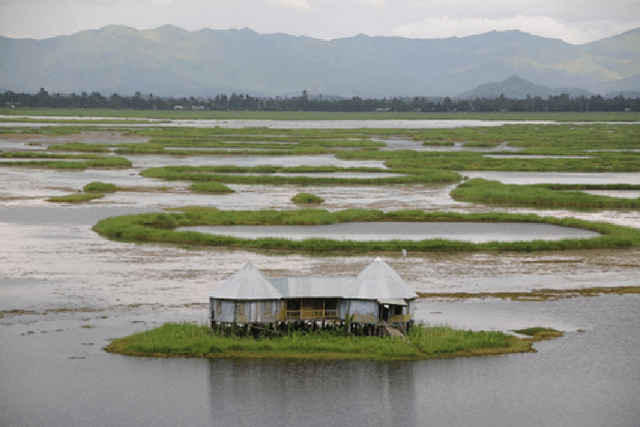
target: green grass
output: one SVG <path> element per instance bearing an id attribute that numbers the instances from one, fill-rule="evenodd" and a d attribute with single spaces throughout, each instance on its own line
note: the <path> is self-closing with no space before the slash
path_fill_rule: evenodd
<path id="1" fill-rule="evenodd" d="M 107 153 L 110 151 L 109 148 L 102 144 L 88 144 L 80 142 L 70 142 L 72 143 L 50 145 L 46 149 L 53 151 L 67 151 L 82 152 L 103 153 Z"/>
<path id="2" fill-rule="evenodd" d="M 640 184 L 535 184 L 532 186 L 554 190 L 568 191 L 571 190 L 575 191 L 594 190 L 626 190 L 624 191 L 640 190 Z"/>
<path id="3" fill-rule="evenodd" d="M 91 182 L 83 187 L 83 190 L 88 193 L 111 193 L 115 192 L 119 189 L 115 184 L 98 182 Z"/>
<path id="4" fill-rule="evenodd" d="M 316 195 L 309 193 L 299 193 L 292 198 L 292 201 L 296 203 L 309 204 L 319 204 L 324 202 L 325 200 L 322 198 Z"/>
<path id="5" fill-rule="evenodd" d="M 71 203 L 82 203 L 90 201 L 94 199 L 101 198 L 105 196 L 104 194 L 100 193 L 77 193 L 73 194 L 64 196 L 51 197 L 47 200 L 48 202 Z"/>
<path id="6" fill-rule="evenodd" d="M 463 214 L 439 212 L 431 213 L 420 211 L 401 211 L 384 213 L 376 210 L 354 209 L 332 212 L 320 209 L 301 209 L 285 211 L 266 210 L 254 211 L 231 211 L 189 208 L 182 213 L 153 213 L 113 217 L 101 220 L 92 229 L 107 238 L 124 241 L 217 247 L 304 253 L 319 255 L 337 254 L 346 255 L 387 252 L 397 253 L 403 249 L 413 252 L 454 252 L 509 251 L 525 252 L 581 249 L 626 248 L 640 246 L 640 230 L 606 223 L 592 222 L 569 218 L 540 217 L 536 215 L 526 215 L 495 213 Z M 246 239 L 214 235 L 192 231 L 174 231 L 176 227 L 184 226 L 221 225 L 321 225 L 348 222 L 508 222 L 541 223 L 585 229 L 597 232 L 602 236 L 582 239 L 568 239 L 552 241 L 538 240 L 533 241 L 476 243 L 439 239 L 432 239 L 420 241 L 372 241 L 366 242 L 344 241 L 314 238 L 298 241 L 276 238 Z"/>
<path id="7" fill-rule="evenodd" d="M 459 185 L 450 194 L 455 200 L 501 206 L 514 206 L 550 209 L 610 210 L 615 209 L 640 209 L 640 198 L 630 199 L 593 195 L 578 191 L 563 191 L 550 189 L 544 185 L 527 185 L 503 184 L 497 181 L 489 181 L 481 179 L 473 179 Z M 556 186 L 555 188 L 564 188 Z"/>
<path id="8" fill-rule="evenodd" d="M 564 123 L 560 124 L 520 124 L 491 127 L 468 127 L 449 129 L 348 129 L 186 128 L 178 127 L 126 129 L 125 133 L 149 138 L 150 142 L 119 144 L 115 151 L 120 154 L 140 154 L 242 156 L 275 156 L 332 154 L 343 160 L 375 160 L 383 162 L 388 169 L 371 168 L 370 172 L 393 172 L 407 175 L 403 177 L 371 180 L 266 176 L 268 172 L 251 171 L 246 167 L 244 172 L 223 171 L 222 167 L 169 169 L 155 168 L 146 172 L 151 176 L 168 179 L 180 179 L 179 174 L 193 181 L 211 181 L 227 183 L 281 185 L 285 184 L 312 185 L 313 180 L 325 185 L 387 185 L 421 183 L 456 182 L 458 176 L 455 172 L 468 170 L 562 172 L 640 172 L 640 153 L 632 151 L 640 148 L 640 126 L 616 123 L 591 123 L 583 124 Z M 444 151 L 380 150 L 385 144 L 375 139 L 400 138 L 442 148 L 458 143 L 466 147 L 490 148 L 506 143 L 510 147 L 519 149 L 518 156 L 537 155 L 553 155 L 559 158 L 493 158 L 476 151 Z M 55 135 L 96 131 L 97 127 L 61 126 L 41 129 L 0 129 L 8 133 L 40 133 Z M 104 152 L 108 148 L 100 144 L 74 143 L 49 147 L 52 151 L 64 149 L 92 153 Z M 356 171 L 363 168 L 333 168 L 334 171 Z M 294 172 L 294 168 L 278 168 L 280 173 Z M 258 173 L 262 176 L 240 176 L 240 173 Z M 597 115 L 584 114 L 584 118 L 593 118 Z M 177 112 L 189 115 L 196 112 Z M 207 150 L 188 150 L 193 147 Z M 515 154 L 508 150 L 501 154 Z M 562 114 L 549 116 L 568 117 Z"/>
<path id="9" fill-rule="evenodd" d="M 12 161 L 0 162 L 0 167 L 5 166 L 55 169 L 64 170 L 83 170 L 91 168 L 98 169 L 122 169 L 129 168 L 133 165 L 130 161 L 122 157 L 111 156 L 107 157 L 95 154 L 62 154 L 27 152 L 7 152 L 5 153 L 0 153 L 0 158 L 11 159 L 32 159 L 29 161 Z"/>
<path id="10" fill-rule="evenodd" d="M 157 328 L 113 341 L 105 350 L 109 352 L 135 356 L 174 357 L 221 358 L 335 360 L 418 360 L 462 356 L 491 355 L 531 351 L 531 342 L 498 332 L 483 332 L 461 331 L 442 326 L 432 327 L 417 325 L 412 329 L 407 338 L 390 338 L 346 336 L 326 331 L 309 333 L 301 332 L 284 333 L 282 337 L 262 338 L 258 339 L 225 337 L 214 335 L 208 326 L 185 323 L 167 323 Z"/>
<path id="11" fill-rule="evenodd" d="M 118 187 L 114 184 L 98 182 L 91 182 L 83 187 L 84 192 L 75 193 L 70 195 L 53 197 L 46 200 L 50 202 L 69 203 L 82 203 L 104 197 L 106 193 L 112 193 L 117 191 Z"/>
<path id="12" fill-rule="evenodd" d="M 235 191 L 225 185 L 219 183 L 213 182 L 205 182 L 203 183 L 195 183 L 189 186 L 191 191 L 202 193 L 213 194 L 225 194 L 232 193 Z"/>

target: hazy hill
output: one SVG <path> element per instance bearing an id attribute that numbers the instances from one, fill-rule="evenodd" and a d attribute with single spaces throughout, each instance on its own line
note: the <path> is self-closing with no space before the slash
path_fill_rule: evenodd
<path id="1" fill-rule="evenodd" d="M 524 99 L 528 96 L 546 99 L 550 96 L 557 96 L 565 93 L 573 97 L 577 97 L 582 95 L 589 97 L 595 94 L 582 89 L 576 88 L 551 88 L 546 86 L 533 83 L 523 79 L 516 75 L 498 83 L 489 83 L 480 85 L 472 90 L 463 93 L 457 96 L 457 98 L 467 99 L 484 98 L 496 98 L 502 95 L 508 98 L 519 99 Z"/>
<path id="2" fill-rule="evenodd" d="M 578 46 L 517 31 L 493 32 L 470 37 L 426 40 L 360 36 L 328 41 L 282 34 L 259 34 L 249 29 L 221 31 L 207 29 L 190 32 L 168 25 L 152 30 L 139 31 L 125 26 L 109 26 L 102 29 L 42 40 L 0 38 L 0 86 L 16 91 L 36 92 L 42 86 L 51 93 L 62 92 L 98 91 L 106 95 L 114 92 L 128 94 L 138 91 L 160 95 L 214 95 L 220 92 L 248 93 L 252 95 L 298 95 L 304 89 L 313 94 L 372 97 L 393 96 L 452 96 L 490 82 L 502 81 L 515 74 L 532 83 L 554 88 L 579 87 L 595 94 L 636 90 L 640 87 L 640 29 L 600 41 Z"/>

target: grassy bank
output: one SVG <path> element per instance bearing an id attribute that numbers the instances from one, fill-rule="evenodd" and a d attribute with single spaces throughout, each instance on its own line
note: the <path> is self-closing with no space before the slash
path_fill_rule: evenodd
<path id="1" fill-rule="evenodd" d="M 82 203 L 90 201 L 95 199 L 102 198 L 106 195 L 102 193 L 76 193 L 71 195 L 59 196 L 51 197 L 47 199 L 48 202 L 67 203 Z"/>
<path id="2" fill-rule="evenodd" d="M 221 337 L 212 334 L 211 329 L 207 326 L 184 323 L 180 324 L 170 323 L 151 330 L 115 340 L 104 349 L 109 352 L 133 356 L 218 358 L 269 359 L 344 360 L 417 360 L 466 356 L 477 356 L 527 352 L 531 351 L 531 341 L 517 338 L 497 331 L 485 332 L 463 331 L 441 326 L 435 327 L 415 326 L 406 338 L 396 338 L 362 337 L 338 335 L 328 332 L 303 333 L 299 332 L 284 334 L 280 337 L 255 339 Z"/>
<path id="3" fill-rule="evenodd" d="M 496 213 L 464 214 L 439 212 L 431 213 L 420 211 L 401 211 L 384 213 L 376 210 L 352 209 L 334 212 L 318 209 L 302 209 L 287 211 L 264 210 L 256 211 L 225 211 L 208 208 L 189 207 L 181 213 L 155 213 L 107 218 L 98 222 L 92 229 L 101 235 L 111 239 L 134 242 L 163 243 L 209 247 L 239 248 L 291 252 L 301 252 L 318 255 L 337 254 L 349 255 L 353 254 L 408 251 L 415 252 L 535 251 L 582 249 L 621 248 L 640 246 L 640 230 L 603 223 L 590 222 L 571 218 L 558 218 Z M 418 241 L 372 241 L 368 242 L 342 241 L 315 238 L 298 241 L 274 238 L 245 239 L 187 231 L 174 231 L 175 228 L 184 226 L 221 225 L 318 225 L 347 222 L 517 222 L 540 223 L 579 228 L 599 232 L 601 236 L 585 239 L 568 239 L 555 241 L 501 242 L 475 243 L 438 239 Z"/>
<path id="4" fill-rule="evenodd" d="M 403 119 L 410 120 L 522 120 L 547 121 L 581 121 L 585 122 L 598 121 L 640 121 L 640 116 L 637 112 L 555 113 L 511 113 L 507 112 L 493 113 L 435 113 L 413 112 L 289 112 L 267 111 L 177 111 L 170 110 L 164 111 L 113 109 L 2 109 L 0 114 L 15 116 L 46 117 L 50 116 L 77 117 L 136 118 L 159 119 L 174 119 L 193 120 L 197 119 L 286 120 L 395 120 Z"/>
<path id="5" fill-rule="evenodd" d="M 129 168 L 133 165 L 129 160 L 121 157 L 104 157 L 99 155 L 85 154 L 81 155 L 65 154 L 57 154 L 30 152 L 7 152 L 5 153 L 0 153 L 0 158 L 5 159 L 15 159 L 15 161 L 9 160 L 0 162 L 0 167 L 5 166 L 20 167 L 43 168 L 66 170 L 78 170 L 108 168 L 120 169 Z"/>
<path id="6" fill-rule="evenodd" d="M 640 209 L 640 198 L 630 199 L 593 195 L 578 191 L 562 191 L 562 186 L 519 185 L 513 184 L 503 184 L 497 181 L 488 181 L 480 178 L 468 181 L 457 186 L 451 193 L 452 198 L 459 201 L 478 203 L 501 206 L 526 207 L 550 209 L 577 209 L 581 210 L 628 209 Z"/>

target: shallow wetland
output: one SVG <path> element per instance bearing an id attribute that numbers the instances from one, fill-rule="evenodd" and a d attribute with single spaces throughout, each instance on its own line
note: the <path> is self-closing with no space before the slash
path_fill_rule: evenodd
<path id="1" fill-rule="evenodd" d="M 346 424 L 358 426 L 422 425 L 530 426 L 551 425 L 636 427 L 640 414 L 640 320 L 640 294 L 619 294 L 526 300 L 526 295 L 516 301 L 490 294 L 608 287 L 639 287 L 640 248 L 517 253 L 509 252 L 385 254 L 385 259 L 417 292 L 438 295 L 418 301 L 416 320 L 463 329 L 504 331 L 543 326 L 565 331 L 565 337 L 533 344 L 538 353 L 495 357 L 403 362 L 373 362 L 343 361 L 305 362 L 130 358 L 102 351 L 111 340 L 170 322 L 207 322 L 207 294 L 249 260 L 268 276 L 354 276 L 372 261 L 371 255 L 323 256 L 226 249 L 198 249 L 176 245 L 126 243 L 104 239 L 91 229 L 102 218 L 188 206 L 208 206 L 224 210 L 299 209 L 291 197 L 306 191 L 324 199 L 321 208 L 333 212 L 346 209 L 411 210 L 475 213 L 491 212 L 524 213 L 606 222 L 640 230 L 640 213 L 630 210 L 580 212 L 569 210 L 541 210 L 507 207 L 497 208 L 453 200 L 449 194 L 456 184 L 368 186 L 227 185 L 236 192 L 221 196 L 189 192 L 190 182 L 149 179 L 139 175 L 144 168 L 172 165 L 235 165 L 326 166 L 387 168 L 383 160 L 344 160 L 332 154 L 289 156 L 167 156 L 125 155 L 134 165 L 125 169 L 92 168 L 75 172 L 7 166 L 0 170 L 0 426 L 16 426 L 245 425 L 319 426 Z M 595 173 L 460 171 L 463 175 L 517 184 L 550 183 L 639 183 L 640 172 Z M 112 130 L 59 136 L 0 137 L 0 150 L 36 151 L 52 144 L 74 141 L 111 145 L 148 142 L 147 137 Z M 106 194 L 103 198 L 73 206 L 48 202 L 47 198 L 81 191 L 86 184 L 97 181 L 137 189 Z M 295 129 L 344 127 L 348 124 L 296 122 L 287 125 Z M 358 124 L 394 128 L 403 122 Z M 423 122 L 411 121 L 407 128 L 419 129 Z M 179 125 L 206 126 L 196 121 Z M 246 123 L 233 123 L 228 126 L 242 128 Z M 278 123 L 261 123 L 266 127 L 278 127 Z"/>

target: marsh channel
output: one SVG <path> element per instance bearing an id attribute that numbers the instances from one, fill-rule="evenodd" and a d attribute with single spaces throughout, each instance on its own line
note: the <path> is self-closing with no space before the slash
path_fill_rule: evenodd
<path id="1" fill-rule="evenodd" d="M 226 209 L 296 209 L 291 197 L 305 190 L 325 198 L 322 207 L 331 211 L 352 208 L 443 210 L 457 212 L 489 212 L 491 208 L 452 200 L 449 193 L 454 186 L 318 187 L 230 185 L 236 193 L 217 196 L 190 193 L 188 183 L 147 180 L 138 174 L 143 167 L 166 165 L 164 156 L 149 156 L 131 169 L 70 172 L 4 166 L 0 171 L 0 426 L 205 426 L 391 426 L 540 426 L 544 425 L 637 427 L 640 416 L 640 295 L 608 295 L 540 301 L 514 301 L 497 298 L 423 299 L 417 304 L 416 319 L 429 324 L 444 324 L 463 329 L 511 331 L 526 327 L 543 326 L 565 331 L 565 337 L 533 344 L 538 353 L 409 362 L 340 362 L 258 361 L 134 358 L 105 353 L 102 349 L 110 340 L 172 321 L 207 322 L 207 295 L 248 260 L 269 276 L 355 276 L 372 261 L 372 256 L 324 257 L 217 249 L 205 250 L 163 245 L 125 243 L 104 239 L 91 230 L 101 218 L 189 205 L 203 205 Z M 525 253 L 477 253 L 387 254 L 384 259 L 418 292 L 499 292 L 639 285 L 640 250 L 635 249 Z M 562 217 L 567 216 L 640 228 L 638 211 L 539 211 L 511 208 L 500 211 Z M 92 180 L 139 188 L 137 192 L 117 192 L 79 206 L 48 203 L 47 198 L 77 191 Z M 541 179 L 638 181 L 638 174 L 492 174 L 496 178 L 524 183 Z M 299 164 L 313 163 L 313 157 L 299 157 Z M 143 189 L 165 185 L 163 192 Z M 323 156 L 322 164 L 331 163 L 330 156 Z"/>

